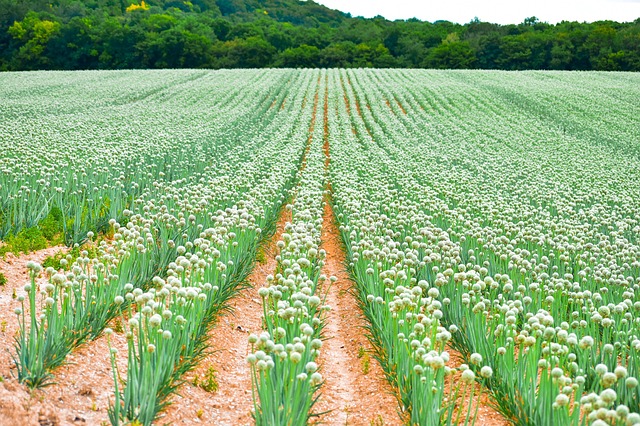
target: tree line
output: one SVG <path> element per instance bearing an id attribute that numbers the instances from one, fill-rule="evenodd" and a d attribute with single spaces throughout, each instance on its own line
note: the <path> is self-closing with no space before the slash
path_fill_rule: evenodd
<path id="1" fill-rule="evenodd" d="M 470 68 L 520 70 L 527 69 L 640 71 L 640 19 L 626 23 L 603 21 L 590 23 L 564 22 L 552 25 L 531 17 L 519 24 L 501 25 L 475 20 L 463 25 L 446 21 L 426 22 L 415 19 L 390 21 L 380 17 L 365 19 L 329 9 L 311 1 L 279 0 L 0 0 L 0 70 L 71 69 L 324 67 Z"/>

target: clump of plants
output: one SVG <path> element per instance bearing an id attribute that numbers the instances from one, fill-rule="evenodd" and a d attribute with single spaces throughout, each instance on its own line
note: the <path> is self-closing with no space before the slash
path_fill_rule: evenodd
<path id="1" fill-rule="evenodd" d="M 23 253 L 28 253 L 46 248 L 48 245 L 48 241 L 42 234 L 41 230 L 36 227 L 28 228 L 21 231 L 17 234 L 8 236 L 5 240 L 5 244 L 0 249 L 0 256 L 4 256 L 10 252 L 16 255 Z"/>
<path id="2" fill-rule="evenodd" d="M 58 207 L 53 207 L 49 213 L 37 226 L 26 228 L 15 234 L 10 235 L 6 237 L 4 245 L 0 247 L 0 256 L 3 256 L 10 252 L 16 255 L 23 253 L 28 253 L 46 248 L 47 247 L 64 243 L 63 222 L 62 211 Z"/>
<path id="3" fill-rule="evenodd" d="M 51 245 L 56 245 L 64 243 L 64 238 L 63 215 L 61 210 L 57 207 L 53 207 L 45 218 L 38 225 L 43 237 L 51 243 Z"/>
<path id="4" fill-rule="evenodd" d="M 216 375 L 216 371 L 214 367 L 209 367 L 206 372 L 203 378 L 199 376 L 194 377 L 193 385 L 199 387 L 205 391 L 211 393 L 217 391 L 219 386 Z"/>

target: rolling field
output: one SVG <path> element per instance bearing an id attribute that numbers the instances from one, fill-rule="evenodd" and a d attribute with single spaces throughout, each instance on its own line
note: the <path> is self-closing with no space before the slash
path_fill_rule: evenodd
<path id="1" fill-rule="evenodd" d="M 7 348 L 0 357 L 0 424 L 87 424 L 344 425 L 640 425 L 640 247 L 640 75 L 631 73 L 458 71 L 333 69 L 329 70 L 189 70 L 1 73 L 0 89 L 0 343 Z"/>

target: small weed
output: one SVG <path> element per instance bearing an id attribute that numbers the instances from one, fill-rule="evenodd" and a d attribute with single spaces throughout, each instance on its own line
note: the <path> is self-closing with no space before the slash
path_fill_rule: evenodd
<path id="1" fill-rule="evenodd" d="M 7 282 L 7 279 L 4 274 L 0 272 L 0 286 L 5 286 Z"/>
<path id="2" fill-rule="evenodd" d="M 76 245 L 67 253 L 60 251 L 53 255 L 46 258 L 42 265 L 44 268 L 51 267 L 58 272 L 61 269 L 68 270 L 75 261 L 75 260 L 82 256 L 85 251 L 88 258 L 91 259 L 98 257 L 97 247 L 94 245 L 86 244 L 81 246 Z M 65 260 L 65 262 L 61 261 Z"/>
<path id="3" fill-rule="evenodd" d="M 6 331 L 7 324 L 6 320 L 2 320 L 0 323 L 0 332 L 5 333 Z"/>
<path id="4" fill-rule="evenodd" d="M 0 247 L 0 256 L 4 256 L 5 254 L 10 252 L 16 255 L 23 253 L 28 253 L 45 248 L 49 246 L 54 246 L 64 242 L 63 223 L 62 212 L 58 207 L 53 207 L 45 219 L 42 220 L 37 226 L 25 229 L 14 235 L 10 235 L 6 238 L 4 246 Z"/>
<path id="5" fill-rule="evenodd" d="M 61 260 L 66 258 L 64 251 L 60 251 L 58 252 L 52 256 L 48 256 L 43 262 L 42 266 L 45 268 L 51 267 L 58 272 L 61 268 L 62 270 Z"/>
<path id="6" fill-rule="evenodd" d="M 364 375 L 368 374 L 368 373 L 370 369 L 370 358 L 368 354 L 366 353 L 362 356 L 361 361 L 361 363 Z"/>
<path id="7" fill-rule="evenodd" d="M 117 333 L 123 333 L 124 331 L 124 329 L 121 318 L 116 318 L 113 329 Z"/>
<path id="8" fill-rule="evenodd" d="M 21 230 L 17 235 L 10 235 L 5 241 L 6 244 L 0 248 L 0 255 L 2 256 L 10 252 L 16 255 L 23 253 L 28 253 L 48 247 L 48 241 L 42 234 L 41 230 L 36 227 Z"/>
<path id="9" fill-rule="evenodd" d="M 203 379 L 200 379 L 198 375 L 194 378 L 193 385 L 199 387 L 209 393 L 214 392 L 218 390 L 218 384 L 216 376 L 216 371 L 213 367 L 209 367 L 206 372 Z"/>
<path id="10" fill-rule="evenodd" d="M 362 358 L 366 353 L 364 347 L 362 346 L 360 346 L 358 350 L 357 358 Z"/>
<path id="11" fill-rule="evenodd" d="M 259 249 L 256 254 L 256 261 L 261 264 L 265 264 L 267 260 L 266 255 L 263 249 Z"/>
<path id="12" fill-rule="evenodd" d="M 63 243 L 63 220 L 62 211 L 57 207 L 53 207 L 46 218 L 41 221 L 38 226 L 44 238 L 51 242 L 51 245 L 55 245 Z"/>
<path id="13" fill-rule="evenodd" d="M 204 410 L 202 409 L 198 409 L 196 412 L 196 416 L 200 419 L 202 418 L 204 414 Z"/>
<path id="14" fill-rule="evenodd" d="M 378 415 L 378 416 L 371 420 L 370 422 L 370 426 L 384 426 L 384 420 L 381 415 Z"/>

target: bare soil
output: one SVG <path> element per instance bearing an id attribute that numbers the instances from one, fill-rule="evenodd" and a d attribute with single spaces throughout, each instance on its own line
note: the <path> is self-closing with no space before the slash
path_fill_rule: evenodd
<path id="1" fill-rule="evenodd" d="M 364 333 L 365 323 L 352 290 L 353 283 L 344 268 L 345 258 L 340 242 L 339 234 L 334 222 L 332 206 L 327 202 L 325 206 L 323 221 L 322 248 L 326 249 L 327 257 L 322 271 L 327 277 L 334 276 L 338 279 L 332 286 L 326 281 L 321 291 L 326 292 L 326 302 L 331 308 L 326 318 L 325 334 L 327 338 L 322 347 L 319 362 L 325 381 L 321 389 L 321 395 L 314 412 L 329 412 L 319 417 L 319 421 L 331 425 L 368 425 L 372 424 L 401 425 L 402 423 L 396 411 L 397 401 L 380 367 L 370 353 L 372 349 Z"/>
<path id="2" fill-rule="evenodd" d="M 372 348 L 364 333 L 366 321 L 362 315 L 353 291 L 353 284 L 345 268 L 346 261 L 329 196 L 324 205 L 321 245 L 327 254 L 322 272 L 327 277 L 335 276 L 338 280 L 331 285 L 328 279 L 319 290 L 326 295 L 325 303 L 332 308 L 325 317 L 326 325 L 324 332 L 327 338 L 322 347 L 319 362 L 325 382 L 321 389 L 321 396 L 313 411 L 321 414 L 317 422 L 334 425 L 402 425 L 401 419 L 396 411 L 397 401 L 392 389 L 385 379 L 381 367 L 371 355 Z M 329 170 L 331 159 L 329 140 L 328 111 L 328 87 L 324 95 L 324 136 L 323 151 L 325 158 L 325 171 Z M 348 97 L 344 94 L 345 101 L 349 110 Z M 331 183 L 327 181 L 327 190 L 331 191 Z"/>

